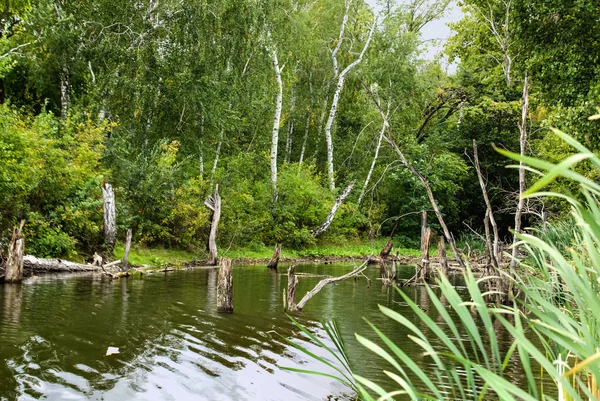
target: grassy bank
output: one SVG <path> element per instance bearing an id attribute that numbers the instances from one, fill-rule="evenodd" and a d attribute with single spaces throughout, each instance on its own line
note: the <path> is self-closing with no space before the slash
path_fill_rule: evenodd
<path id="1" fill-rule="evenodd" d="M 320 244 L 312 247 L 301 249 L 282 249 L 282 259 L 310 259 L 356 257 L 365 257 L 378 254 L 386 243 L 388 238 L 380 238 L 369 242 L 350 242 L 342 244 Z M 183 250 L 154 247 L 150 248 L 134 244 L 131 249 L 129 259 L 134 265 L 161 266 L 168 264 L 173 264 L 177 265 L 194 259 L 199 260 L 206 259 L 207 255 L 203 252 L 198 254 Z M 219 249 L 220 256 L 242 261 L 247 261 L 267 259 L 273 255 L 273 246 L 253 246 L 244 248 Z M 403 256 L 420 256 L 420 250 L 411 248 L 394 248 L 393 252 Z M 115 249 L 115 258 L 122 258 L 124 253 L 123 244 L 119 244 Z M 436 252 L 432 248 L 432 256 Z"/>

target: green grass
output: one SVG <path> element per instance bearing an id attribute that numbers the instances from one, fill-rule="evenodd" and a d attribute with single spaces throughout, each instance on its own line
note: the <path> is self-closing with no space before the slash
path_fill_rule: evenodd
<path id="1" fill-rule="evenodd" d="M 139 266 L 145 265 L 150 266 L 161 266 L 167 264 L 172 264 L 179 265 L 185 262 L 188 262 L 195 258 L 198 258 L 198 255 L 184 250 L 174 249 L 168 249 L 160 247 L 155 247 L 151 248 L 133 245 L 130 251 L 129 258 L 130 263 Z M 120 244 L 115 247 L 114 256 L 118 259 L 123 259 L 124 249 L 123 244 Z"/>

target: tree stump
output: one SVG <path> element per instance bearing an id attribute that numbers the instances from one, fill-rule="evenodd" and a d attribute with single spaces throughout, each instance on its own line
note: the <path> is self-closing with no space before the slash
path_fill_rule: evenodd
<path id="1" fill-rule="evenodd" d="M 8 246 L 8 255 L 5 266 L 5 282 L 10 283 L 17 283 L 22 281 L 23 277 L 24 240 L 22 236 L 22 231 L 25 221 L 26 220 L 22 220 L 18 228 L 14 227 L 12 238 Z"/>
<path id="2" fill-rule="evenodd" d="M 420 249 L 423 254 L 424 249 L 425 233 L 426 235 L 427 225 L 427 211 L 422 209 L 421 214 L 421 245 Z"/>
<path id="3" fill-rule="evenodd" d="M 420 278 L 425 281 L 429 281 L 431 276 L 430 267 L 430 257 L 429 253 L 430 251 L 431 229 L 427 227 L 423 240 L 422 263 L 422 267 L 421 271 Z"/>
<path id="4" fill-rule="evenodd" d="M 217 312 L 224 313 L 233 313 L 233 290 L 232 267 L 232 261 L 225 258 L 221 260 L 219 269 L 217 289 Z"/>
<path id="5" fill-rule="evenodd" d="M 296 302 L 296 286 L 298 283 L 298 279 L 295 274 L 295 266 L 291 265 L 288 270 L 288 276 L 287 299 L 287 311 L 294 312 L 298 310 Z"/>
<path id="6" fill-rule="evenodd" d="M 122 265 L 121 266 L 121 271 L 123 272 L 127 272 L 128 268 L 128 259 L 131 245 L 132 235 L 132 231 L 130 227 L 127 231 L 127 235 L 125 248 Z"/>
<path id="7" fill-rule="evenodd" d="M 386 259 L 389 255 L 392 250 L 393 246 L 393 241 L 389 240 L 386 244 L 381 251 L 379 255 L 381 259 Z"/>
<path id="8" fill-rule="evenodd" d="M 268 263 L 267 267 L 273 269 L 277 269 L 280 257 L 282 245 L 281 243 L 277 243 L 275 247 L 273 255 L 269 263 Z"/>
<path id="9" fill-rule="evenodd" d="M 113 251 L 116 241 L 117 228 L 116 223 L 116 208 L 114 191 L 111 185 L 107 182 L 105 182 L 102 187 L 102 191 L 104 204 L 103 208 L 104 214 L 104 235 L 106 247 L 109 253 Z"/>
<path id="10" fill-rule="evenodd" d="M 209 253 L 209 259 L 206 265 L 212 266 L 216 266 L 218 261 L 218 254 L 216 240 L 221 211 L 221 198 L 218 192 L 218 185 L 217 183 L 213 196 L 211 196 L 205 201 L 205 205 L 212 211 L 211 227 L 209 237 L 208 247 Z"/>

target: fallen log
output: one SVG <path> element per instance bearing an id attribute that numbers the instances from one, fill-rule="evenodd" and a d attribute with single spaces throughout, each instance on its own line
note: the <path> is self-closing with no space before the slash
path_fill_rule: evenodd
<path id="1" fill-rule="evenodd" d="M 29 255 L 25 255 L 23 258 L 23 265 L 24 269 L 34 272 L 85 272 L 102 271 L 101 267 L 88 264 L 81 264 L 58 259 L 44 259 Z M 105 265 L 106 268 L 108 265 Z"/>

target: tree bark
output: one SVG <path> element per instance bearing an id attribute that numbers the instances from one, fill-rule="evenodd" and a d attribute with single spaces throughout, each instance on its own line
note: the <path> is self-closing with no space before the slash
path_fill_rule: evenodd
<path id="1" fill-rule="evenodd" d="M 339 207 L 350 193 L 356 181 L 352 181 L 346 188 L 343 192 L 336 200 L 328 216 L 325 221 L 320 227 L 310 232 L 316 237 L 326 231 L 331 224 L 336 214 Z"/>
<path id="2" fill-rule="evenodd" d="M 111 185 L 107 182 L 105 182 L 102 189 L 104 204 L 104 235 L 106 247 L 109 253 L 113 251 L 116 241 L 117 230 L 116 223 L 116 207 L 114 191 Z"/>
<path id="3" fill-rule="evenodd" d="M 328 119 L 325 128 L 325 134 L 327 146 L 327 165 L 330 190 L 333 191 L 335 188 L 335 184 L 333 160 L 334 150 L 331 129 L 336 116 L 338 104 L 344 84 L 346 75 L 356 66 L 361 62 L 373 36 L 373 33 L 377 24 L 377 20 L 375 19 L 370 30 L 367 40 L 358 58 L 344 69 L 339 75 L 330 110 Z"/>
<path id="4" fill-rule="evenodd" d="M 367 267 L 367 263 L 366 260 L 363 264 L 357 267 L 350 272 L 342 276 L 338 277 L 334 277 L 321 280 L 313 289 L 306 294 L 296 306 L 297 310 L 302 310 L 310 299 L 326 286 L 326 285 L 342 281 L 359 274 L 363 272 Z M 292 311 L 291 309 L 288 310 Z"/>
<path id="5" fill-rule="evenodd" d="M 5 282 L 10 283 L 17 283 L 22 281 L 23 277 L 24 253 L 24 239 L 22 235 L 22 231 L 25 221 L 26 220 L 21 220 L 19 226 L 14 228 L 12 238 L 8 245 L 8 255 L 5 266 Z"/>
<path id="6" fill-rule="evenodd" d="M 268 268 L 277 269 L 280 257 L 282 245 L 281 243 L 277 243 L 275 247 L 273 255 L 270 261 L 267 266 Z"/>
<path id="7" fill-rule="evenodd" d="M 524 202 L 523 194 L 526 190 L 525 171 L 523 161 L 520 161 L 519 166 L 519 199 L 515 215 L 515 224 L 513 241 L 512 258 L 510 266 L 511 270 L 516 267 L 519 248 L 517 244 L 518 242 L 518 237 L 517 235 L 521 233 L 521 219 Z M 528 137 L 526 123 L 527 125 L 527 119 L 529 103 L 528 91 L 529 89 L 529 78 L 526 73 L 523 92 L 522 105 L 522 118 L 520 123 L 518 124 L 520 132 L 520 155 L 525 157 Z"/>
<path id="8" fill-rule="evenodd" d="M 477 144 L 475 139 L 473 140 L 474 158 L 474 162 L 477 174 L 485 203 L 487 208 L 486 215 L 492 227 L 494 236 L 493 245 L 490 249 L 490 254 L 493 266 L 498 269 L 499 265 L 499 237 L 498 228 L 494 216 L 492 207 L 488 195 L 485 182 L 480 168 Z M 486 232 L 486 240 L 492 243 L 489 233 L 489 227 Z"/>
<path id="9" fill-rule="evenodd" d="M 218 185 L 217 183 L 213 196 L 209 197 L 205 202 L 205 206 L 207 206 L 212 212 L 211 226 L 208 245 L 209 251 L 209 259 L 207 263 L 208 266 L 216 266 L 218 261 L 218 254 L 216 240 L 221 211 L 221 198 L 218 192 Z"/>
<path id="10" fill-rule="evenodd" d="M 121 264 L 121 269 L 123 272 L 127 272 L 129 266 L 128 261 L 129 254 L 131 245 L 132 235 L 132 230 L 130 227 L 127 231 L 126 243 L 125 248 L 122 265 Z"/>
<path id="11" fill-rule="evenodd" d="M 70 73 L 68 67 L 62 66 L 60 73 L 61 97 L 61 119 L 66 120 L 70 106 L 71 101 L 70 100 Z"/>
<path id="12" fill-rule="evenodd" d="M 438 244 L 438 254 L 440 266 L 441 273 L 445 276 L 449 275 L 448 274 L 449 269 L 446 252 L 444 237 L 442 235 Z"/>
<path id="13" fill-rule="evenodd" d="M 219 269 L 217 289 L 217 312 L 224 313 L 233 313 L 233 290 L 232 267 L 232 260 L 225 258 L 221 260 Z"/>
<path id="14" fill-rule="evenodd" d="M 423 280 L 428 282 L 431 278 L 430 265 L 430 251 L 431 229 L 427 228 L 424 236 L 422 256 L 422 265 L 420 277 L 422 281 Z"/>
<path id="15" fill-rule="evenodd" d="M 389 240 L 380 252 L 379 256 L 380 256 L 381 259 L 386 259 L 389 255 L 392 250 L 393 246 L 393 241 Z"/>
<path id="16" fill-rule="evenodd" d="M 387 128 L 388 134 L 384 138 L 386 141 L 398 155 L 402 164 L 416 177 L 417 177 L 425 188 L 430 202 L 445 236 L 453 251 L 457 260 L 463 269 L 466 267 L 461 254 L 456 246 L 455 242 L 444 220 L 427 179 L 414 168 L 406 159 L 403 153 L 394 140 L 391 132 L 391 128 L 383 111 L 376 98 L 363 81 L 363 86 L 371 96 L 373 101 L 377 106 Z"/>
<path id="17" fill-rule="evenodd" d="M 424 246 L 425 236 L 427 228 L 427 211 L 422 209 L 421 214 L 421 228 L 420 245 L 420 249 L 423 254 L 424 251 Z"/>
<path id="18" fill-rule="evenodd" d="M 288 275 L 287 298 L 287 311 L 293 312 L 297 310 L 296 297 L 296 286 L 298 283 L 298 279 L 295 274 L 295 266 L 291 265 L 288 270 Z"/>
<path id="19" fill-rule="evenodd" d="M 95 266 L 90 264 L 81 264 L 58 259 L 44 259 L 29 255 L 25 255 L 23 258 L 23 266 L 25 270 L 36 272 L 85 272 L 100 271 L 103 269 L 99 266 Z"/>
<path id="20" fill-rule="evenodd" d="M 366 178 L 360 195 L 358 201 L 359 207 L 364 197 L 366 190 L 373 172 L 377 161 L 380 148 L 381 144 L 385 131 L 386 127 L 385 123 L 384 123 L 379 137 L 377 143 L 374 156 L 372 161 L 371 166 Z"/>
<path id="21" fill-rule="evenodd" d="M 267 49 L 271 54 L 272 61 L 274 68 L 278 89 L 276 101 L 276 105 L 273 123 L 270 158 L 271 166 L 271 181 L 274 193 L 277 191 L 277 156 L 278 152 L 279 130 L 281 117 L 283 96 L 283 85 L 281 75 L 284 66 L 280 67 L 279 64 L 277 54 L 274 48 L 272 50 L 269 46 Z"/>

